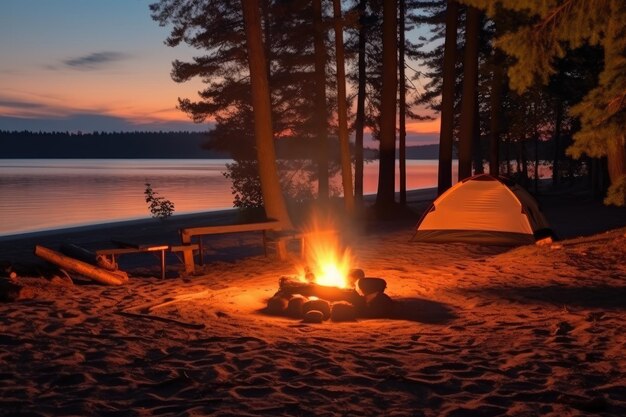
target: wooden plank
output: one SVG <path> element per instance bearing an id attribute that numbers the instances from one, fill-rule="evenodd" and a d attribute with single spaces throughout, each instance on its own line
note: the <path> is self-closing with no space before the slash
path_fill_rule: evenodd
<path id="1" fill-rule="evenodd" d="M 149 252 L 152 251 L 167 250 L 169 247 L 169 245 L 144 244 L 137 243 L 113 240 L 111 241 L 122 248 L 132 248 L 137 250 Z"/>
<path id="2" fill-rule="evenodd" d="M 170 245 L 168 249 L 172 252 L 181 252 L 187 250 L 199 250 L 199 244 L 183 244 L 179 245 Z"/>
<path id="3" fill-rule="evenodd" d="M 257 231 L 280 229 L 282 223 L 277 220 L 257 223 L 234 224 L 226 225 L 219 225 L 199 227 L 181 229 L 181 239 L 183 243 L 191 243 L 190 239 L 194 236 L 205 235 L 231 233 Z"/>
<path id="4" fill-rule="evenodd" d="M 106 249 L 97 250 L 96 253 L 99 256 L 112 256 L 113 264 L 115 255 L 138 253 L 142 253 L 159 252 L 161 273 L 161 279 L 165 278 L 166 263 L 165 262 L 165 251 L 171 248 L 169 245 L 146 245 L 134 244 L 117 241 L 112 241 L 119 245 L 125 245 L 126 247 Z"/>

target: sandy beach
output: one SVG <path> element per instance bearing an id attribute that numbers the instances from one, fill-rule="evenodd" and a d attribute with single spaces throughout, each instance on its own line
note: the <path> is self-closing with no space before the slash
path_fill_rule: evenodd
<path id="1" fill-rule="evenodd" d="M 0 415 L 214 416 L 552 416 L 626 416 L 626 210 L 604 206 L 581 195 L 544 195 L 540 199 L 547 217 L 561 240 L 546 246 L 499 247 L 462 244 L 428 244 L 410 242 L 416 220 L 432 198 L 432 190 L 410 195 L 413 214 L 390 221 L 368 221 L 362 232 L 343 236 L 367 276 L 384 278 L 395 308 L 388 317 L 344 323 L 309 324 L 263 312 L 268 298 L 276 292 L 279 277 L 293 275 L 299 259 L 284 261 L 264 256 L 258 234 L 225 235 L 212 240 L 198 276 L 181 276 L 177 258 L 168 258 L 167 279 L 159 280 L 157 261 L 152 255 L 123 257 L 120 264 L 132 275 L 128 284 L 111 288 L 75 278 L 75 285 L 42 277 L 25 277 L 27 271 L 48 271 L 32 254 L 34 243 L 54 247 L 67 240 L 95 250 L 116 237 L 175 243 L 178 228 L 232 220 L 232 211 L 175 219 L 165 224 L 147 221 L 52 232 L 0 239 L 0 259 L 13 263 L 19 279 L 35 288 L 34 297 L 0 305 Z"/>

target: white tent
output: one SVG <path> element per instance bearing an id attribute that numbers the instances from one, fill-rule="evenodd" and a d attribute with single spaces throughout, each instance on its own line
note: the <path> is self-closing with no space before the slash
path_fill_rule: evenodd
<path id="1" fill-rule="evenodd" d="M 414 240 L 430 242 L 467 242 L 506 245 L 519 245 L 533 243 L 539 239 L 552 236 L 552 232 L 535 199 L 522 188 L 513 183 L 485 174 L 481 174 L 464 180 L 456 184 L 436 199 L 417 224 Z"/>

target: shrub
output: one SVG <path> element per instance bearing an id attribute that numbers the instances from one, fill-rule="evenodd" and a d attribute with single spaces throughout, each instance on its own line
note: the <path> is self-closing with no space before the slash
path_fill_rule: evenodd
<path id="1" fill-rule="evenodd" d="M 145 184 L 146 188 L 144 192 L 145 196 L 145 200 L 148 205 L 153 218 L 157 218 L 163 221 L 172 215 L 174 211 L 174 203 L 168 200 L 163 197 L 159 196 L 157 192 L 153 191 L 151 184 L 146 182 Z"/>

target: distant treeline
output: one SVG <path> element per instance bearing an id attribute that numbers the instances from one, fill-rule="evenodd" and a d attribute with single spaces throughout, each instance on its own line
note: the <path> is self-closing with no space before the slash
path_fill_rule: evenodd
<path id="1" fill-rule="evenodd" d="M 228 152 L 210 149 L 207 133 L 195 132 L 96 132 L 90 133 L 11 131 L 0 131 L 0 158 L 78 158 L 127 159 L 140 158 L 153 159 L 157 158 L 168 159 L 202 158 L 211 159 L 231 158 Z M 281 158 L 309 158 L 315 154 L 315 145 L 308 140 L 282 140 L 277 143 L 277 155 Z M 428 145 L 407 147 L 407 159 L 438 159 L 438 144 Z M 366 149 L 366 159 L 375 159 L 379 156 L 376 149 Z M 331 153 L 335 159 L 339 159 L 338 145 L 331 140 Z"/>
<path id="2" fill-rule="evenodd" d="M 191 132 L 97 132 L 89 133 L 8 131 L 0 131 L 0 158 L 101 158 L 105 159 L 160 158 L 230 158 L 229 153 L 203 148 L 207 141 L 207 133 Z"/>

